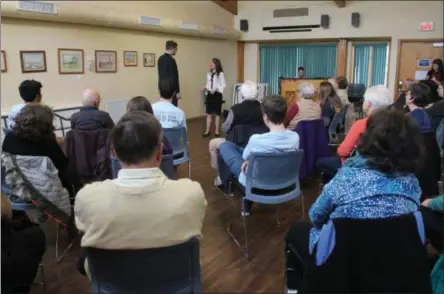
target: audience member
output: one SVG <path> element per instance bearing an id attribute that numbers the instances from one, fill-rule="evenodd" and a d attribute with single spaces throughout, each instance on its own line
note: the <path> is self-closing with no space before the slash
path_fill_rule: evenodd
<path id="1" fill-rule="evenodd" d="M 367 118 L 362 119 L 355 122 L 337 151 L 339 157 L 320 158 L 315 166 L 327 176 L 331 177 L 334 176 L 341 165 L 347 158 L 351 156 L 356 147 L 358 141 L 362 133 L 366 130 L 368 118 L 375 110 L 386 107 L 390 104 L 390 94 L 388 89 L 381 85 L 373 86 L 367 89 L 364 95 L 363 111 L 367 116 Z"/>
<path id="2" fill-rule="evenodd" d="M 146 97 L 140 96 L 136 96 L 129 100 L 127 104 L 127 112 L 138 111 L 144 111 L 154 115 L 152 106 L 150 102 Z M 162 141 L 163 145 L 163 149 L 162 153 L 165 155 L 174 153 L 173 152 L 173 150 L 168 140 L 165 136 L 163 136 Z"/>
<path id="3" fill-rule="evenodd" d="M 424 151 L 422 147 L 422 141 L 418 128 L 411 118 L 393 110 L 381 110 L 372 114 L 368 120 L 367 128 L 360 140 L 357 149 L 357 155 L 347 160 L 344 165 L 330 183 L 324 186 L 322 193 L 310 209 L 309 213 L 312 226 L 306 222 L 298 223 L 291 228 L 287 236 L 287 242 L 292 244 L 297 251 L 301 259 L 292 261 L 295 266 L 291 271 L 291 276 L 288 276 L 289 288 L 298 290 L 302 283 L 301 279 L 307 266 L 314 264 L 314 256 L 311 255 L 323 231 L 328 230 L 326 225 L 336 218 L 365 219 L 390 218 L 418 211 L 421 191 L 414 173 L 421 164 Z M 376 101 L 383 102 L 381 93 L 385 92 L 385 88 L 377 86 L 370 89 L 366 96 L 380 97 Z"/>
<path id="4" fill-rule="evenodd" d="M 443 85 L 438 82 L 430 81 L 427 83 L 430 89 L 430 97 L 429 95 L 430 104 L 425 107 L 425 110 L 431 119 L 431 126 L 433 131 L 436 132 L 438 128 L 439 124 L 440 124 L 444 117 L 444 100 Z"/>
<path id="5" fill-rule="evenodd" d="M 1 277 L 1 293 L 29 293 L 32 284 L 38 271 L 39 265 L 46 250 L 45 239 L 45 235 L 40 227 L 29 222 L 29 220 L 23 221 L 18 221 L 13 219 L 13 212 L 11 208 L 11 204 L 2 192 L 1 197 L 1 266 L 2 270 Z"/>
<path id="6" fill-rule="evenodd" d="M 320 103 L 322 111 L 321 115 L 324 121 L 324 125 L 327 127 L 329 126 L 335 114 L 341 111 L 342 107 L 342 104 L 340 99 L 337 95 L 335 90 L 333 86 L 330 82 L 321 82 L 319 92 Z"/>
<path id="7" fill-rule="evenodd" d="M 159 83 L 160 100 L 152 105 L 154 114 L 159 121 L 163 128 L 173 128 L 186 127 L 186 119 L 184 111 L 177 107 L 172 104 L 172 100 L 175 93 L 175 89 L 173 83 L 169 80 L 161 80 Z"/>
<path id="8" fill-rule="evenodd" d="M 409 89 L 406 94 L 406 104 L 409 110 L 412 117 L 418 125 L 421 134 L 427 133 L 432 131 L 431 123 L 431 119 L 427 113 L 424 109 L 430 102 L 430 88 L 424 83 L 414 83 Z"/>
<path id="9" fill-rule="evenodd" d="M 428 71 L 427 76 L 429 80 L 435 79 L 434 80 L 439 82 L 443 82 L 444 78 L 444 65 L 442 59 L 434 59 L 432 63 L 432 68 Z"/>
<path id="10" fill-rule="evenodd" d="M 94 90 L 88 89 L 83 92 L 82 106 L 81 110 L 75 113 L 71 117 L 71 129 L 84 131 L 88 131 L 102 129 L 111 129 L 114 127 L 114 123 L 110 116 L 108 112 L 103 111 L 99 109 L 100 104 L 101 100 L 100 94 Z"/>
<path id="11" fill-rule="evenodd" d="M 21 97 L 25 103 L 19 104 L 13 106 L 7 120 L 7 127 L 11 129 L 14 125 L 16 117 L 23 107 L 29 103 L 40 103 L 42 99 L 42 95 L 41 91 L 42 85 L 40 82 L 33 80 L 25 80 L 20 84 L 19 88 L 19 92 Z"/>
<path id="12" fill-rule="evenodd" d="M 68 159 L 63 152 L 56 140 L 53 123 L 54 116 L 52 110 L 47 106 L 40 104 L 27 104 L 16 117 L 14 126 L 11 133 L 6 136 L 3 142 L 2 150 L 14 155 L 33 156 L 43 156 L 47 157 L 51 160 L 58 172 L 59 177 L 63 185 L 70 193 L 72 198 L 74 196 L 72 187 L 77 184 L 77 177 L 75 172 L 68 169 Z"/>
<path id="13" fill-rule="evenodd" d="M 204 193 L 199 183 L 187 179 L 169 180 L 159 168 L 162 157 L 162 128 L 158 120 L 152 115 L 146 112 L 138 111 L 132 111 L 124 115 L 111 132 L 111 145 L 122 166 L 117 179 L 93 183 L 85 186 L 77 195 L 75 205 L 75 215 L 77 227 L 83 234 L 80 246 L 107 249 L 143 249 L 163 247 L 181 243 L 194 236 L 200 236 L 205 212 L 206 201 Z"/>
<path id="14" fill-rule="evenodd" d="M 314 87 L 311 83 L 303 83 L 299 88 L 298 92 L 300 96 L 299 102 L 291 107 L 285 119 L 285 124 L 288 130 L 295 130 L 298 122 L 304 120 L 315 120 L 321 118 L 321 109 L 319 103 L 314 101 L 314 96 L 316 91 Z"/>
<path id="15" fill-rule="evenodd" d="M 348 82 L 345 76 L 339 76 L 333 79 L 329 79 L 329 82 L 332 83 L 332 84 L 336 91 L 337 96 L 339 97 L 343 106 L 348 105 L 350 105 L 347 110 L 346 117 L 345 115 L 344 128 L 345 133 L 346 135 L 354 123 L 356 119 L 356 116 L 355 111 L 350 102 L 348 98 Z"/>
<path id="16" fill-rule="evenodd" d="M 413 79 L 408 78 L 405 81 L 402 85 L 402 91 L 399 95 L 395 102 L 392 105 L 395 109 L 403 111 L 407 111 L 406 100 L 406 93 L 415 82 Z"/>
<path id="17" fill-rule="evenodd" d="M 240 103 L 233 105 L 228 114 L 227 118 L 221 127 L 228 138 L 234 139 L 232 135 L 233 129 L 237 126 L 243 126 L 247 127 L 252 131 L 244 136 L 251 136 L 258 129 L 266 128 L 264 123 L 263 116 L 261 109 L 260 102 L 257 100 L 258 94 L 257 84 L 247 80 L 240 88 Z M 217 153 L 220 145 L 227 140 L 223 138 L 213 138 L 209 144 L 209 149 L 211 157 L 211 165 L 214 169 L 218 170 L 217 157 Z M 218 176 L 215 182 L 217 186 L 221 184 Z M 245 140 L 248 142 L 249 137 Z"/>
<path id="18" fill-rule="evenodd" d="M 225 142 L 220 145 L 220 155 L 229 168 L 232 174 L 238 178 L 239 183 L 245 186 L 246 174 L 248 167 L 248 162 L 253 153 L 262 152 L 268 152 L 268 153 L 293 151 L 299 149 L 299 137 L 296 132 L 285 129 L 284 123 L 285 115 L 287 111 L 287 106 L 286 101 L 282 96 L 273 95 L 265 98 L 261 105 L 264 123 L 271 130 L 267 133 L 261 134 L 256 134 L 251 137 L 245 149 L 240 148 L 231 142 Z M 249 212 L 248 206 L 244 212 L 247 216 Z"/>

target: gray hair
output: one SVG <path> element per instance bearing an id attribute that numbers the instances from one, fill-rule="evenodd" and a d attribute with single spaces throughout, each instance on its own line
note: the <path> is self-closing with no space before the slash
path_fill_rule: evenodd
<path id="1" fill-rule="evenodd" d="M 301 84 L 298 90 L 299 94 L 300 92 L 301 97 L 309 99 L 313 98 L 313 97 L 315 93 L 315 89 L 313 85 L 313 84 L 306 82 L 302 84 Z"/>
<path id="2" fill-rule="evenodd" d="M 374 110 L 378 108 L 385 107 L 389 106 L 391 103 L 391 96 L 389 91 L 388 88 L 382 85 L 377 85 L 370 87 L 365 91 L 364 98 L 364 102 L 366 101 L 370 103 L 372 108 L 372 110 Z"/>
<path id="3" fill-rule="evenodd" d="M 241 95 L 240 100 L 241 102 L 245 100 L 253 100 L 257 99 L 258 95 L 258 89 L 257 84 L 251 81 L 246 81 L 240 88 L 240 93 Z"/>

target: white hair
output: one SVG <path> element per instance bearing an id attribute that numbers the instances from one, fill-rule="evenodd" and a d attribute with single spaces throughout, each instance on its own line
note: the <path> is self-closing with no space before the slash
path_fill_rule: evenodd
<path id="1" fill-rule="evenodd" d="M 389 106 L 391 103 L 391 96 L 389 91 L 388 88 L 382 85 L 376 85 L 366 89 L 364 96 L 364 102 L 368 102 L 370 103 L 373 110 L 378 108 L 385 107 Z"/>
<path id="2" fill-rule="evenodd" d="M 241 96 L 240 99 L 241 103 L 242 101 L 250 99 L 251 100 L 257 99 L 258 93 L 258 89 L 257 84 L 251 81 L 246 81 L 240 88 L 240 92 Z"/>
<path id="3" fill-rule="evenodd" d="M 313 85 L 313 84 L 306 82 L 301 84 L 298 90 L 300 94 L 303 98 L 311 98 L 313 97 L 315 93 L 315 89 Z"/>
<path id="4" fill-rule="evenodd" d="M 98 106 L 100 103 L 100 95 L 96 90 L 88 89 L 83 92 L 82 104 L 85 106 L 94 106 L 98 107 Z"/>

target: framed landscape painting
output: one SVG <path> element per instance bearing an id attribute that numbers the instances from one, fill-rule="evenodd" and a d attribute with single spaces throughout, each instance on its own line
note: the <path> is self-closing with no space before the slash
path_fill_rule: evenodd
<path id="1" fill-rule="evenodd" d="M 155 67 L 156 60 L 155 58 L 155 54 L 153 53 L 144 53 L 143 55 L 143 59 L 144 67 Z"/>
<path id="2" fill-rule="evenodd" d="M 1 50 L 1 72 L 7 72 L 7 65 L 6 58 L 6 54 L 4 50 Z"/>
<path id="3" fill-rule="evenodd" d="M 138 65 L 137 52 L 138 51 L 125 51 L 123 52 L 124 60 L 124 66 L 128 67 L 132 66 L 136 66 Z"/>
<path id="4" fill-rule="evenodd" d="M 84 51 L 81 49 L 75 49 L 59 48 L 58 51 L 59 74 L 84 74 Z"/>
<path id="5" fill-rule="evenodd" d="M 117 52 L 115 51 L 95 50 L 95 65 L 96 73 L 116 73 L 117 71 Z"/>
<path id="6" fill-rule="evenodd" d="M 47 71 L 46 62 L 46 55 L 45 51 L 20 51 L 21 66 L 22 72 L 23 73 L 28 73 L 45 72 Z"/>

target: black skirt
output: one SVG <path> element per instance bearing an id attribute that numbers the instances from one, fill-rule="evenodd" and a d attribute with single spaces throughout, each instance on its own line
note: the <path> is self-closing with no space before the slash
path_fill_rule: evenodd
<path id="1" fill-rule="evenodd" d="M 218 92 L 213 93 L 215 94 L 208 93 L 206 99 L 206 114 L 210 114 L 219 115 L 221 114 L 221 112 L 223 101 L 223 95 Z"/>

